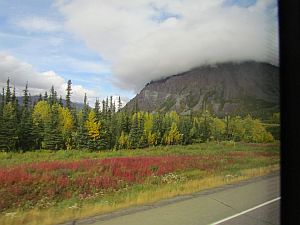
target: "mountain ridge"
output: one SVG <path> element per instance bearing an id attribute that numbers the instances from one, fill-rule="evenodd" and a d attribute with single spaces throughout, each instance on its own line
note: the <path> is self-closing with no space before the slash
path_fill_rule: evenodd
<path id="1" fill-rule="evenodd" d="M 143 89 L 131 100 L 123 107 L 128 110 L 134 110 L 136 100 L 140 110 L 152 112 L 162 112 L 174 110 L 183 115 L 205 110 L 206 109 L 219 116 L 223 116 L 227 114 L 241 115 L 250 114 L 256 116 L 260 116 L 279 111 L 279 68 L 268 63 L 251 61 L 246 61 L 242 62 L 229 62 L 197 67 L 186 72 L 180 73 L 147 83 Z"/>

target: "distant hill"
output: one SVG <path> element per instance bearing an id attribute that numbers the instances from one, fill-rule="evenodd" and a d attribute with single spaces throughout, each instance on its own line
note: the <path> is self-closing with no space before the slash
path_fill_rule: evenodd
<path id="1" fill-rule="evenodd" d="M 39 97 L 40 96 L 35 95 L 33 96 L 31 96 L 31 104 L 35 104 L 38 101 Z M 83 103 L 72 103 L 72 106 L 77 108 L 78 109 L 82 109 L 83 107 Z M 23 97 L 21 96 L 17 96 L 18 102 L 20 106 L 22 105 L 23 101 Z M 65 107 L 66 105 L 66 100 L 64 99 L 62 99 L 62 102 Z"/>
<path id="2" fill-rule="evenodd" d="M 162 112 L 174 110 L 183 115 L 201 111 L 206 108 L 216 115 L 223 116 L 228 113 L 229 114 L 239 115 L 252 114 L 253 116 L 264 117 L 279 111 L 279 68 L 270 64 L 250 61 L 238 63 L 230 62 L 196 68 L 186 72 L 164 78 L 156 81 L 152 81 L 145 86 L 132 100 L 128 102 L 124 108 L 128 110 L 132 110 L 137 100 L 139 110 L 154 112 Z"/>

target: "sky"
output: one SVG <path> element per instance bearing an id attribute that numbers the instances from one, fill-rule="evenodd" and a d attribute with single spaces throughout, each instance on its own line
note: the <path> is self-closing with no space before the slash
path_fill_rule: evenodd
<path id="1" fill-rule="evenodd" d="M 66 83 L 70 78 L 73 90 L 72 101 L 81 103 L 86 92 L 89 102 L 92 106 L 96 98 L 104 99 L 108 96 L 120 96 L 124 104 L 138 93 L 149 81 L 159 79 L 163 77 L 183 72 L 198 66 L 232 61 L 237 62 L 245 60 L 253 60 L 278 65 L 278 12 L 276 0 L 132 0 L 125 1 L 116 0 L 0 0 L 0 83 L 3 88 L 8 77 L 16 88 L 18 94 L 21 94 L 27 81 L 31 95 L 42 93 L 49 90 L 53 84 L 59 95 L 65 96 Z"/>

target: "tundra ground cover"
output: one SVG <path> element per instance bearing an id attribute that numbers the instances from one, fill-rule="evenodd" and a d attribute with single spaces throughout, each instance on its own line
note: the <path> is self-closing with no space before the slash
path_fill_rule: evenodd
<path id="1" fill-rule="evenodd" d="M 215 176 L 224 177 L 228 175 L 238 177 L 242 175 L 244 170 L 265 168 L 278 165 L 279 161 L 278 145 L 255 145 L 239 143 L 235 144 L 229 143 L 211 143 L 181 147 L 159 148 L 119 152 L 82 153 L 78 151 L 81 157 L 74 159 L 76 154 L 71 153 L 64 159 L 61 155 L 48 152 L 54 157 L 50 158 L 44 153 L 44 158 L 27 160 L 23 163 L 19 163 L 28 155 L 15 153 L 15 160 L 10 164 L 5 155 L 1 155 L 0 178 L 0 208 L 1 212 L 0 223 L 9 223 L 34 223 L 25 219 L 29 211 L 44 212 L 55 209 L 56 222 L 61 221 L 57 215 L 72 209 L 72 213 L 81 211 L 80 216 L 90 215 L 91 211 L 83 213 L 90 205 L 97 205 L 98 209 L 93 213 L 102 213 L 98 206 L 105 206 L 111 209 L 121 206 L 132 205 L 134 201 L 138 204 L 151 200 L 147 194 L 152 192 L 151 199 L 170 197 L 168 193 L 178 194 L 193 190 L 195 191 L 199 189 L 198 183 Z M 6 215 L 17 212 L 20 217 L 12 218 Z M 70 219 L 75 216 L 68 215 Z M 218 184 L 222 184 L 219 179 Z M 206 187 L 202 184 L 201 188 Z"/>

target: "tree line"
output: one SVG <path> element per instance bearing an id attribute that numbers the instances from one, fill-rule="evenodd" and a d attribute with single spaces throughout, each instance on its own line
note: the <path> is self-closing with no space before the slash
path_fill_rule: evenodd
<path id="1" fill-rule="evenodd" d="M 210 141 L 220 141 L 227 140 L 251 142 L 272 142 L 274 138 L 271 133 L 267 131 L 259 119 L 254 119 L 249 115 L 243 118 L 238 116 L 221 118 L 211 115 L 208 110 L 194 115 L 182 116 L 173 111 L 164 113 L 152 113 L 139 111 L 137 103 L 135 109 L 131 111 L 123 110 L 120 96 L 116 104 L 113 100 L 112 96 L 101 102 L 97 98 L 93 108 L 88 106 L 86 93 L 84 99 L 83 108 L 78 109 L 71 103 L 72 83 L 69 79 L 66 91 L 65 104 L 63 104 L 61 95 L 59 99 L 53 85 L 48 95 L 46 91 L 43 97 L 40 93 L 38 100 L 34 104 L 28 91 L 28 83 L 23 91 L 22 104 L 19 104 L 15 89 L 10 86 L 10 81 L 8 78 L 6 87 L 2 89 L 0 109 L 0 150 L 9 151 L 22 151 L 44 149 L 54 150 L 65 149 L 83 149 L 96 150 L 119 149 L 133 149 L 161 145 L 189 144 Z"/>

